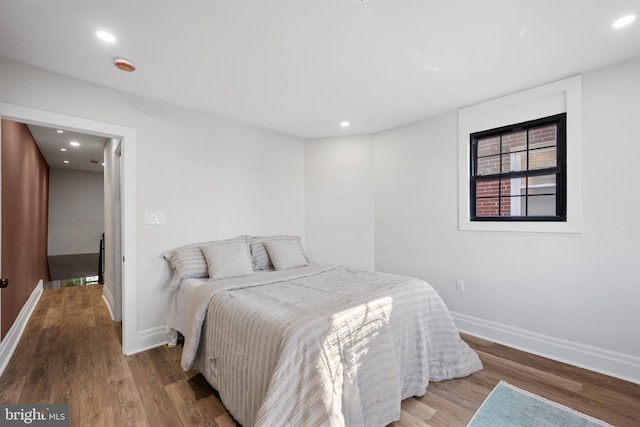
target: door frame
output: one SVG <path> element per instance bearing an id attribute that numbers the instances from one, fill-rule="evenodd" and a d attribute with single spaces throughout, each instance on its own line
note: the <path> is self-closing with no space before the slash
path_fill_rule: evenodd
<path id="1" fill-rule="evenodd" d="M 118 141 L 113 156 L 113 204 L 112 208 L 113 216 L 113 254 L 114 264 L 113 262 L 114 272 L 113 276 L 114 282 L 115 296 L 117 303 L 115 309 L 115 313 L 116 319 L 122 319 L 122 255 L 123 257 L 122 244 L 123 237 L 122 230 L 122 192 L 123 190 L 121 177 L 122 159 L 122 141 Z"/>
<path id="2" fill-rule="evenodd" d="M 136 278 L 136 147 L 136 129 L 57 113 L 54 113 L 0 102 L 0 118 L 12 120 L 28 124 L 33 124 L 77 132 L 97 135 L 120 140 L 121 160 L 120 176 L 122 212 L 122 241 L 121 248 L 123 256 L 121 262 L 122 271 L 121 290 L 122 324 L 122 350 L 125 355 L 132 354 L 137 351 L 137 301 Z"/>

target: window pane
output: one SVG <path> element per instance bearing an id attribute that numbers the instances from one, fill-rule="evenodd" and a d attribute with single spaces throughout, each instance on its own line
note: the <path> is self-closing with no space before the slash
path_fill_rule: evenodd
<path id="1" fill-rule="evenodd" d="M 525 152 L 509 153 L 503 154 L 502 161 L 502 173 L 526 170 L 526 150 Z"/>
<path id="2" fill-rule="evenodd" d="M 477 152 L 478 150 L 477 156 L 482 157 L 499 154 L 500 150 L 500 137 L 498 136 L 493 137 L 485 138 L 477 140 Z"/>
<path id="3" fill-rule="evenodd" d="M 552 216 L 556 215 L 556 199 L 555 195 L 541 196 L 533 196 L 531 195 L 527 198 L 528 202 L 528 216 Z"/>
<path id="4" fill-rule="evenodd" d="M 510 153 L 514 152 L 523 151 L 527 149 L 527 135 L 526 131 L 520 131 L 518 132 L 514 132 L 507 134 L 502 135 L 502 153 Z"/>
<path id="5" fill-rule="evenodd" d="M 499 195 L 499 180 L 493 180 L 489 181 L 482 181 L 476 182 L 476 194 L 477 198 L 496 197 Z"/>
<path id="6" fill-rule="evenodd" d="M 544 169 L 544 168 L 553 167 L 557 166 L 557 157 L 556 146 L 551 148 L 546 148 L 533 150 L 529 152 L 529 170 Z"/>
<path id="7" fill-rule="evenodd" d="M 515 196 L 510 198 L 510 208 L 511 216 L 526 216 L 526 196 Z"/>
<path id="8" fill-rule="evenodd" d="M 529 177 L 527 181 L 528 190 L 528 194 L 556 194 L 556 175 L 542 175 L 544 176 Z"/>
<path id="9" fill-rule="evenodd" d="M 480 217 L 494 217 L 498 216 L 498 210 L 499 200 L 496 196 L 495 198 L 478 198 L 476 202 L 476 215 Z"/>
<path id="10" fill-rule="evenodd" d="M 529 129 L 529 150 L 540 148 L 549 147 L 555 147 L 557 143 L 557 126 L 555 124 L 542 127 L 534 128 Z"/>
<path id="11" fill-rule="evenodd" d="M 481 158 L 478 159 L 477 171 L 477 175 L 481 176 L 482 175 L 488 175 L 493 174 L 500 173 L 500 155 L 496 155 L 498 156 L 493 156 Z"/>
<path id="12" fill-rule="evenodd" d="M 500 200 L 500 216 L 510 216 L 512 215 L 511 208 L 511 199 L 510 195 L 505 197 L 501 197 Z"/>
<path id="13" fill-rule="evenodd" d="M 507 179 L 502 179 L 501 181 L 500 179 L 501 187 L 501 196 L 507 196 L 511 195 L 511 181 L 513 180 Z"/>

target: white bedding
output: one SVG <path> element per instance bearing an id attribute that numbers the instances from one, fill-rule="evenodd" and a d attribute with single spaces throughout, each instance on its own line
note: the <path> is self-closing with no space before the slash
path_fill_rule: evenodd
<path id="1" fill-rule="evenodd" d="M 188 322 L 187 317 L 195 289 L 204 283 L 206 279 L 189 278 L 184 281 L 174 296 L 167 321 L 167 327 L 165 332 L 167 336 L 169 346 L 172 347 L 176 346 L 178 341 L 178 330 L 182 333 L 187 330 L 187 326 Z"/>
<path id="2" fill-rule="evenodd" d="M 401 399 L 424 394 L 428 382 L 465 376 L 482 368 L 479 358 L 460 338 L 447 308 L 431 286 L 418 279 L 336 266 L 311 265 L 295 269 L 256 273 L 247 277 L 187 284 L 177 292 L 167 326 L 169 331 L 178 330 L 186 336 L 181 367 L 187 370 L 193 366 L 201 372 L 218 392 L 227 409 L 244 426 L 383 426 L 399 418 Z"/>

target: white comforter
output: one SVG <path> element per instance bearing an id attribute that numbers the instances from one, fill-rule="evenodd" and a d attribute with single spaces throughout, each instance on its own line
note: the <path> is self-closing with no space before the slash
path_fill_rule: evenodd
<path id="1" fill-rule="evenodd" d="M 227 409 L 244 426 L 383 426 L 399 418 L 401 399 L 424 394 L 428 382 L 465 376 L 482 368 L 479 358 L 460 338 L 449 312 L 440 297 L 430 285 L 418 279 L 344 267 L 313 265 L 290 270 L 258 273 L 246 277 L 197 283 L 178 292 L 168 323 L 168 331 L 176 329 L 186 336 L 181 365 L 186 371 L 194 365 L 218 391 Z"/>

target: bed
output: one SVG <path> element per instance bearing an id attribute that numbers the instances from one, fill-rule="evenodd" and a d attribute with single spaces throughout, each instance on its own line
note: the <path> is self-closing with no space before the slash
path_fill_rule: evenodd
<path id="1" fill-rule="evenodd" d="M 205 272 L 186 274 L 175 254 L 184 248 L 166 254 L 174 269 L 172 284 L 175 292 L 167 323 L 168 345 L 175 345 L 179 334 L 185 336 L 181 364 L 184 370 L 194 368 L 200 372 L 219 393 L 223 404 L 242 426 L 383 426 L 400 418 L 400 402 L 408 397 L 424 395 L 429 382 L 466 376 L 482 368 L 479 358 L 462 340 L 443 301 L 430 285 L 419 279 L 335 265 L 317 265 L 309 262 L 297 236 L 273 236 L 262 238 L 240 236 L 239 238 L 190 246 L 191 256 L 196 260 L 199 248 L 207 268 L 207 277 L 195 277 Z M 218 247 L 210 251 L 211 243 Z"/>

